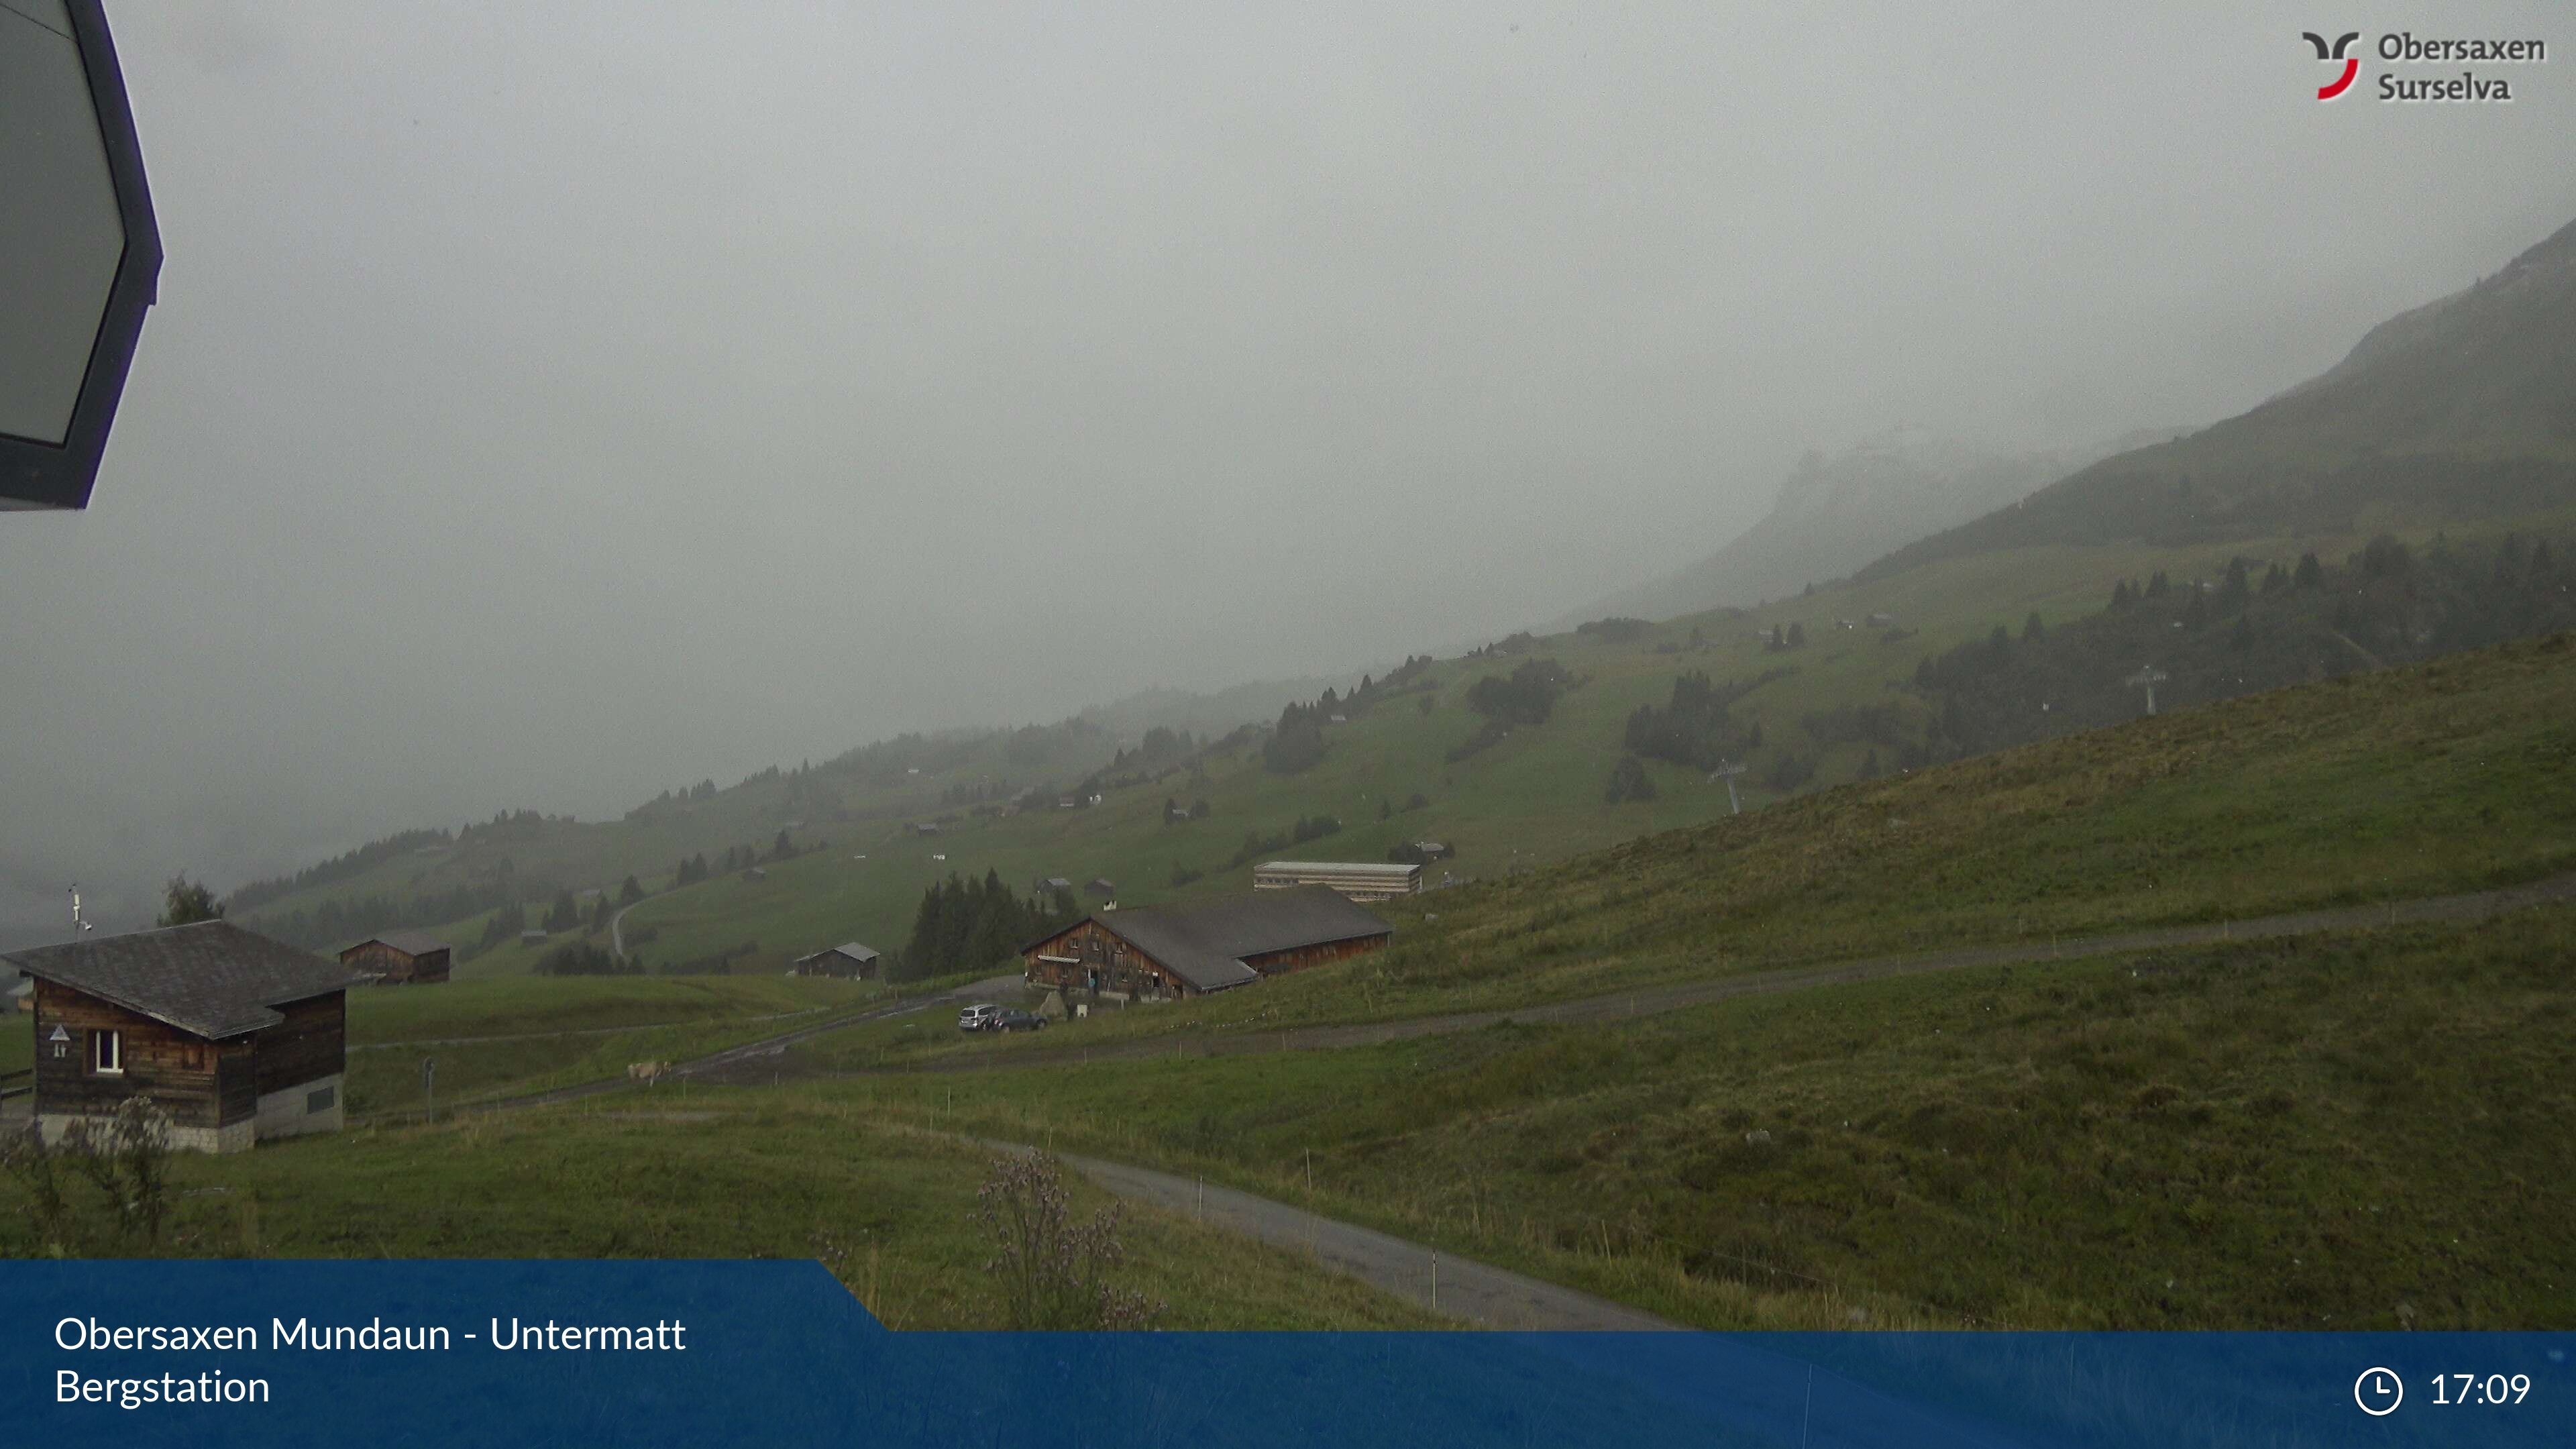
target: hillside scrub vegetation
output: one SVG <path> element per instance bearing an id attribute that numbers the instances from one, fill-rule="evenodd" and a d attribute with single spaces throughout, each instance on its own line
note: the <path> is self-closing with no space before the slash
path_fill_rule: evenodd
<path id="1" fill-rule="evenodd" d="M 1920 737 L 1899 729 L 1871 736 L 1913 757 L 1953 758 L 2118 722 L 2144 712 L 2143 693 L 2130 679 L 2145 665 L 2154 665 L 2159 708 L 2168 709 L 2479 648 L 2502 641 L 2576 627 L 2576 543 L 2510 535 L 2490 543 L 2452 543 L 2439 537 L 2421 551 L 2383 534 L 2337 565 L 2308 552 L 2297 560 L 2234 558 L 2218 578 L 2173 582 L 2159 571 L 2142 585 L 2123 579 L 2099 613 L 2013 640 L 1999 624 L 1990 638 L 1923 659 L 1913 676 L 1930 724 Z"/>

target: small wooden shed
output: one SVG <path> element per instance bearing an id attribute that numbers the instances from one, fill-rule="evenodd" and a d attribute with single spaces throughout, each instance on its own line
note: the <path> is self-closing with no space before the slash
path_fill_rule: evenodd
<path id="1" fill-rule="evenodd" d="M 422 931 L 394 931 L 362 941 L 339 952 L 339 961 L 355 973 L 370 976 L 380 985 L 443 983 L 449 980 L 451 953 L 450 944 Z"/>
<path id="2" fill-rule="evenodd" d="M 808 976 L 825 976 L 854 979 L 874 979 L 880 970 L 880 956 L 876 950 L 853 940 L 795 960 L 792 964 L 794 974 Z"/>

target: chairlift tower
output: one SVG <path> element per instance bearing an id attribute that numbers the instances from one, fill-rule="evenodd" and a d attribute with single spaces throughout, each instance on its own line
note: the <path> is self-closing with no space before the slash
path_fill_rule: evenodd
<path id="1" fill-rule="evenodd" d="M 2146 692 L 2146 713 L 2150 718 L 2156 714 L 2154 689 L 2157 683 L 2167 681 L 2170 676 L 2149 664 L 2125 681 L 2130 687 L 2143 687 Z"/>
<path id="2" fill-rule="evenodd" d="M 1735 778 L 1745 773 L 1749 767 L 1744 762 L 1724 762 L 1709 777 L 1712 782 L 1723 777 L 1728 790 L 1731 814 L 1740 814 L 1740 800 L 1737 793 Z"/>

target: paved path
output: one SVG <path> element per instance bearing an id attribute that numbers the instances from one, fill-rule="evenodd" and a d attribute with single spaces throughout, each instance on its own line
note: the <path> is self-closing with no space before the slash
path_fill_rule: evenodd
<path id="1" fill-rule="evenodd" d="M 1502 1022 L 1563 1024 L 1605 1021 L 1659 1014 L 1744 997 L 1917 974 L 2282 937 L 2410 923 L 2475 921 L 2576 897 L 2576 873 L 2511 888 L 2380 904 L 2032 943 L 1889 956 L 1825 965 L 1780 969 L 1508 1009 L 1260 1032 L 1216 1033 L 1180 1040 L 1128 1040 L 1095 1046 L 1051 1045 L 1001 1052 L 966 1052 L 878 1070 L 896 1072 L 982 1071 L 1170 1056 L 1211 1057 L 1366 1046 L 1481 1029 Z"/>
<path id="2" fill-rule="evenodd" d="M 1060 1159 L 1117 1197 L 1170 1211 L 1283 1248 L 1312 1253 L 1322 1264 L 1417 1305 L 1466 1322 L 1496 1329 L 1641 1331 L 1679 1329 L 1679 1325 L 1602 1298 L 1454 1255 L 1255 1195 L 1182 1176 L 1085 1156 L 1059 1153 Z M 1027 1152 L 1027 1146 L 969 1138 L 996 1151 Z"/>

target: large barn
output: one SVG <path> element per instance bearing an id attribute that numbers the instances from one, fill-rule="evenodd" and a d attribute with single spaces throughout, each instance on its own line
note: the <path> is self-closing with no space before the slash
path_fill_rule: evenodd
<path id="1" fill-rule="evenodd" d="M 35 1115 L 47 1140 L 57 1140 L 79 1118 L 105 1118 L 130 1097 L 148 1097 L 172 1118 L 174 1146 L 212 1152 L 241 1151 L 266 1138 L 340 1129 L 344 1124 L 345 990 L 366 979 L 334 963 L 220 920 L 10 952 L 0 961 L 34 980 Z"/>
<path id="2" fill-rule="evenodd" d="M 1026 978 L 1032 985 L 1112 992 L 1151 999 L 1194 997 L 1383 947 L 1392 938 L 1392 927 L 1328 887 L 1318 886 L 1243 895 L 1200 905 L 1103 911 L 1045 936 L 1022 948 Z"/>

